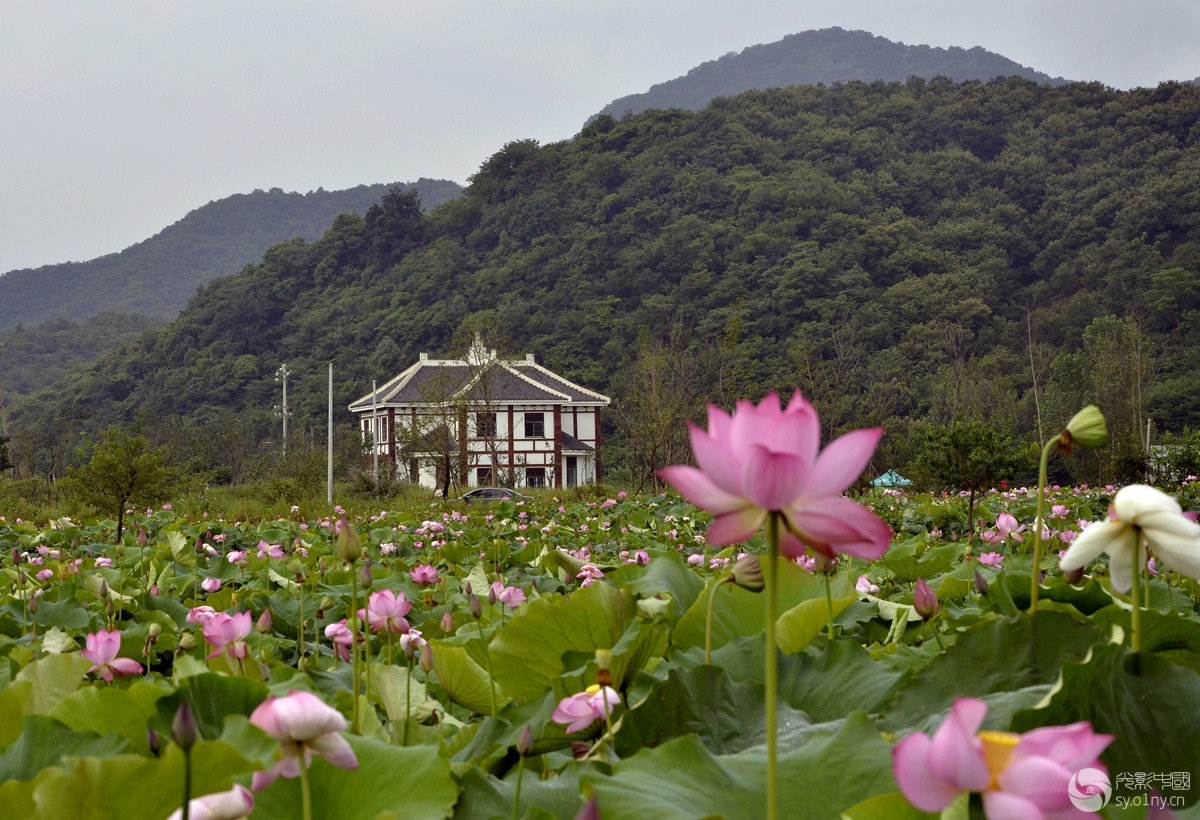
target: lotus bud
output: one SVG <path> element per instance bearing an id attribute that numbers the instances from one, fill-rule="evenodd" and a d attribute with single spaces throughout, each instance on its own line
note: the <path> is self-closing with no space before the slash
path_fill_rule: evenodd
<path id="1" fill-rule="evenodd" d="M 448 607 L 444 612 L 441 618 L 441 627 L 443 632 L 448 635 L 454 631 L 454 622 L 451 610 Z"/>
<path id="2" fill-rule="evenodd" d="M 36 615 L 38 611 L 39 607 L 39 602 L 38 598 L 34 597 L 29 600 L 28 607 L 30 614 Z"/>
<path id="3" fill-rule="evenodd" d="M 490 605 L 494 605 L 498 600 L 495 586 L 490 586 L 488 593 L 488 601 Z"/>
<path id="4" fill-rule="evenodd" d="M 98 597 L 102 599 L 107 599 L 109 596 L 109 588 L 107 584 L 106 580 L 102 579 L 99 586 L 98 593 Z"/>
<path id="5" fill-rule="evenodd" d="M 338 522 L 338 532 L 337 539 L 340 557 L 346 562 L 352 564 L 361 559 L 362 555 L 361 541 L 352 525 L 343 519 Z"/>
<path id="6" fill-rule="evenodd" d="M 935 593 L 929 587 L 922 578 L 918 578 L 915 585 L 913 606 L 922 619 L 927 621 L 940 611 L 940 603 Z"/>
<path id="7" fill-rule="evenodd" d="M 430 645 L 427 643 L 422 646 L 418 661 L 420 668 L 427 674 L 431 672 L 434 667 L 434 658 Z"/>
<path id="8" fill-rule="evenodd" d="M 1064 452 L 1069 455 L 1076 444 L 1084 448 L 1095 449 L 1105 447 L 1108 443 L 1108 432 L 1104 416 L 1096 405 L 1088 405 L 1073 416 L 1059 436 L 1059 445 Z"/>
<path id="9" fill-rule="evenodd" d="M 469 596 L 473 593 L 473 589 L 472 585 L 470 581 L 465 581 L 462 586 L 462 590 L 465 594 Z"/>
<path id="10" fill-rule="evenodd" d="M 739 587 L 752 592 L 759 592 L 764 588 L 765 584 L 763 576 L 761 563 L 758 554 L 747 554 L 737 560 L 731 570 L 731 581 Z"/>
<path id="11" fill-rule="evenodd" d="M 193 632 L 185 631 L 180 634 L 178 644 L 179 650 L 186 651 L 193 649 L 196 644 L 196 638 Z"/>
<path id="12" fill-rule="evenodd" d="M 149 640 L 152 642 L 156 641 L 158 636 L 161 634 L 162 630 L 161 624 L 157 622 L 153 622 L 149 625 L 148 632 Z"/>
<path id="13" fill-rule="evenodd" d="M 364 563 L 360 576 L 359 582 L 362 589 L 367 590 L 371 589 L 373 582 L 373 575 L 371 571 L 371 565 L 369 557 Z"/>
<path id="14" fill-rule="evenodd" d="M 264 610 L 256 621 L 256 629 L 261 634 L 265 634 L 271 632 L 272 622 L 272 617 L 270 609 L 264 609 Z"/>
<path id="15" fill-rule="evenodd" d="M 533 737 L 530 724 L 526 724 L 517 742 L 516 747 L 517 752 L 523 757 L 528 757 L 532 754 L 533 748 Z"/>
<path id="16" fill-rule="evenodd" d="M 987 595 L 989 587 L 988 582 L 980 572 L 977 569 L 974 574 L 974 582 L 977 592 L 982 595 Z"/>
<path id="17" fill-rule="evenodd" d="M 147 729 L 147 745 L 152 755 L 156 758 L 160 757 L 161 749 L 161 743 L 157 733 L 152 727 Z"/>
<path id="18" fill-rule="evenodd" d="M 199 734 L 199 730 L 192 710 L 186 700 L 182 700 L 172 720 L 172 732 L 175 742 L 187 753 L 195 744 Z"/>
<path id="19" fill-rule="evenodd" d="M 472 593 L 468 599 L 468 609 L 472 617 L 477 620 L 481 618 L 482 614 L 482 603 L 478 596 Z"/>
<path id="20" fill-rule="evenodd" d="M 140 548 L 145 547 L 148 541 L 148 537 L 145 527 L 140 527 L 137 538 L 137 543 Z"/>
<path id="21" fill-rule="evenodd" d="M 1081 567 L 1068 571 L 1064 572 L 1064 578 L 1069 584 L 1076 585 L 1083 579 L 1084 569 L 1081 565 Z"/>
<path id="22" fill-rule="evenodd" d="M 160 593 L 160 587 L 156 584 L 152 584 L 149 590 L 150 597 L 159 597 Z"/>

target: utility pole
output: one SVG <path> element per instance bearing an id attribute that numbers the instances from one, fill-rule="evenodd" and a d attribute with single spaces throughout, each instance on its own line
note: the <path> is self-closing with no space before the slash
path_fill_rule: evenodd
<path id="1" fill-rule="evenodd" d="M 5 464 L 13 465 L 11 445 L 9 438 L 9 432 L 8 421 L 2 391 L 0 391 L 0 446 L 4 447 L 0 454 L 0 470 Z M 15 476 L 15 465 L 14 468 L 14 478 Z"/>
<path id="2" fill-rule="evenodd" d="M 376 379 L 372 379 L 372 438 L 373 460 L 373 471 L 376 495 L 379 493 L 380 485 L 379 460 L 379 439 L 383 437 L 379 435 L 380 429 L 380 421 L 378 417 L 378 400 Z"/>
<path id="3" fill-rule="evenodd" d="M 287 367 L 286 363 L 283 363 L 277 371 L 276 376 L 276 380 L 282 382 L 282 404 L 281 408 L 282 422 L 282 455 L 285 460 L 287 456 L 288 426 L 288 421 L 289 411 L 288 406 L 287 385 L 290 372 Z"/>
<path id="4" fill-rule="evenodd" d="M 333 411 L 333 364 L 329 361 L 328 368 L 328 418 L 327 441 L 327 502 L 332 508 L 333 502 L 333 465 L 334 445 L 333 438 L 334 434 Z"/>

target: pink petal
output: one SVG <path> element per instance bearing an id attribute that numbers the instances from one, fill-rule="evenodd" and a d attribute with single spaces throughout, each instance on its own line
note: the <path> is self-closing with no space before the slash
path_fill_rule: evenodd
<path id="1" fill-rule="evenodd" d="M 1068 769 L 1051 758 L 1043 757 L 1031 757 L 1011 763 L 1001 774 L 999 780 L 1003 791 L 1023 797 L 1044 811 L 1055 811 L 1069 808 L 1071 804 L 1068 788 L 1072 775 L 1078 770 Z"/>
<path id="2" fill-rule="evenodd" d="M 883 433 L 883 428 L 869 428 L 854 431 L 841 436 L 829 444 L 818 457 L 804 489 L 804 496 L 809 499 L 840 495 L 862 475 Z"/>
<path id="3" fill-rule="evenodd" d="M 983 794 L 983 804 L 986 817 L 1001 820 L 1008 818 L 1015 820 L 1041 820 L 1045 817 L 1037 805 L 1021 796 L 1001 791 L 988 791 Z M 1085 817 L 1089 815 L 1078 815 Z"/>
<path id="4" fill-rule="evenodd" d="M 344 769 L 357 769 L 359 764 L 352 748 L 348 742 L 340 733 L 332 732 L 312 739 L 307 744 L 312 750 L 332 764 Z"/>
<path id="5" fill-rule="evenodd" d="M 747 504 L 744 508 L 718 515 L 707 529 L 706 538 L 710 544 L 724 545 L 746 541 L 758 531 L 765 521 L 767 512 L 761 508 Z"/>
<path id="6" fill-rule="evenodd" d="M 747 454 L 743 469 L 744 473 L 741 483 L 749 500 L 759 507 L 768 510 L 780 510 L 788 506 L 797 499 L 804 484 L 806 464 L 800 457 L 788 453 L 772 452 L 762 445 L 753 445 Z"/>
<path id="7" fill-rule="evenodd" d="M 988 708 L 983 701 L 967 698 L 959 698 L 953 705 L 950 713 L 933 736 L 927 763 L 933 775 L 963 791 L 981 791 L 988 785 L 990 777 L 983 755 L 982 744 L 976 735 Z"/>
<path id="8" fill-rule="evenodd" d="M 664 468 L 658 471 L 659 477 L 669 482 L 691 503 L 717 515 L 737 509 L 748 504 L 745 499 L 729 493 L 717 485 L 709 475 L 694 467 L 681 465 L 677 465 Z"/>
<path id="9" fill-rule="evenodd" d="M 1018 746 L 1014 751 L 1014 756 L 1019 759 L 1029 756 L 1050 757 L 1069 769 L 1101 768 L 1097 758 L 1114 739 L 1113 735 L 1094 733 L 1091 723 L 1084 721 L 1064 726 L 1053 726 L 1036 729 L 1022 735 Z"/>
<path id="10" fill-rule="evenodd" d="M 954 800 L 960 790 L 934 776 L 930 770 L 927 763 L 932 741 L 923 733 L 913 733 L 901 740 L 893 749 L 893 772 L 895 779 L 906 799 L 917 808 L 927 812 L 940 812 Z"/>
<path id="11" fill-rule="evenodd" d="M 785 509 L 784 513 L 795 534 L 805 543 L 827 554 L 842 553 L 870 560 L 877 559 L 885 553 L 892 536 L 892 529 L 873 512 L 848 499 L 837 497 L 824 498 L 818 505 Z"/>
<path id="12" fill-rule="evenodd" d="M 118 674 L 127 675 L 140 674 L 144 671 L 142 665 L 133 659 L 123 658 L 117 658 L 109 663 L 110 668 Z"/>
<path id="13" fill-rule="evenodd" d="M 724 492 L 737 496 L 742 494 L 741 484 L 743 451 L 735 450 L 728 438 L 721 438 L 711 429 L 705 432 L 689 422 L 688 426 L 694 455 L 699 469 L 708 476 Z"/>

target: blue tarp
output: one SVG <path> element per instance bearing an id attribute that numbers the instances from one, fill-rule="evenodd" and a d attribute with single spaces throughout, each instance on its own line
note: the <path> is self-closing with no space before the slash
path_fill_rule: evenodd
<path id="1" fill-rule="evenodd" d="M 894 487 L 909 486 L 912 482 L 895 471 L 890 469 L 870 482 L 872 487 Z"/>

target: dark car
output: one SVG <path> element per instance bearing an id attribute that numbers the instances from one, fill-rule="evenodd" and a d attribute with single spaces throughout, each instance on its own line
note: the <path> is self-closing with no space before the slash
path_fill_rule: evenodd
<path id="1" fill-rule="evenodd" d="M 529 497 L 509 488 L 491 487 L 481 487 L 470 490 L 462 496 L 462 500 L 468 503 L 479 502 L 486 502 L 517 501 L 529 500 Z"/>

